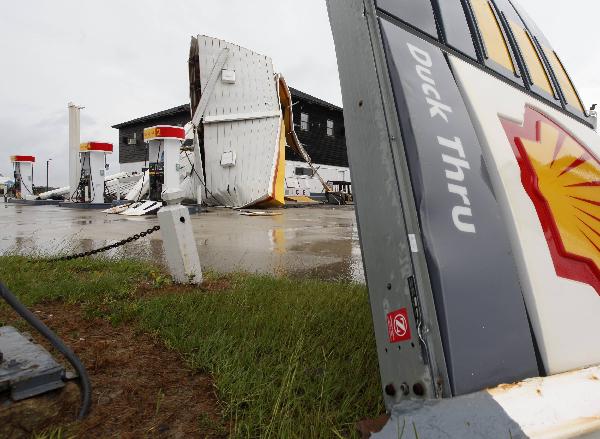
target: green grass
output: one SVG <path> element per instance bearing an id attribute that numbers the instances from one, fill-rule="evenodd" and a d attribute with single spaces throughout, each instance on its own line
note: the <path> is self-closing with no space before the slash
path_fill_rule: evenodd
<path id="1" fill-rule="evenodd" d="M 40 261 L 30 262 L 18 257 L 0 258 L 0 279 L 28 304 L 57 300 L 81 303 L 91 312 L 103 315 L 116 323 L 127 320 L 162 339 L 168 346 L 180 352 L 192 368 L 211 374 L 214 378 L 224 417 L 231 428 L 231 437 L 300 438 L 351 437 L 355 435 L 355 422 L 366 417 L 376 416 L 383 411 L 372 326 L 366 288 L 360 285 L 309 280 L 295 280 L 245 274 L 227 275 L 224 290 L 206 292 L 199 289 L 183 289 L 178 292 L 146 298 L 135 297 L 136 286 L 143 282 L 153 284 L 159 293 L 165 285 L 164 276 L 149 264 L 127 261 L 115 262 L 92 260 L 52 263 Z M 215 274 L 207 274 L 210 279 L 223 278 Z"/>
<path id="2" fill-rule="evenodd" d="M 117 302 L 134 298 L 135 285 L 141 280 L 149 276 L 153 268 L 141 262 L 127 261 L 108 261 L 89 259 L 69 262 L 65 261 L 49 263 L 43 260 L 30 261 L 26 258 L 16 256 L 0 257 L 0 280 L 16 293 L 20 293 L 20 297 L 24 304 L 29 305 L 41 302 L 57 301 L 100 304 L 102 302 Z"/>

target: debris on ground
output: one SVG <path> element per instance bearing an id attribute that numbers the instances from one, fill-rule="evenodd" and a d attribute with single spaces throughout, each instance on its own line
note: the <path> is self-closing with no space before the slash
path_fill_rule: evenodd
<path id="1" fill-rule="evenodd" d="M 93 406 L 90 416 L 82 422 L 74 422 L 80 401 L 78 387 L 72 382 L 63 389 L 22 403 L 9 405 L 0 403 L 0 437 L 28 438 L 51 427 L 64 426 L 68 437 L 75 437 L 166 438 L 221 438 L 227 436 L 227 430 L 223 423 L 213 385 L 212 379 L 208 376 L 190 371 L 177 353 L 168 349 L 160 342 L 128 325 L 114 326 L 103 318 L 86 318 L 80 306 L 55 303 L 36 306 L 37 314 L 45 323 L 58 333 L 82 360 L 88 369 L 93 387 Z M 0 309 L 0 317 L 6 321 L 16 317 Z"/>

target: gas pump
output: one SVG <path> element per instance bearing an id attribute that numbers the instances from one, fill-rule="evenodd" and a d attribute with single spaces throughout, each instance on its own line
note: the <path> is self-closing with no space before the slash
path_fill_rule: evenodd
<path id="1" fill-rule="evenodd" d="M 84 203 L 88 202 L 94 204 L 104 203 L 105 173 L 107 168 L 106 159 L 107 154 L 111 154 L 113 150 L 113 145 L 109 143 L 93 142 L 80 144 L 80 156 L 81 172 L 79 184 L 74 196 L 78 202 Z"/>
<path id="2" fill-rule="evenodd" d="M 161 197 L 162 187 L 164 183 L 164 163 L 161 157 L 160 161 L 152 162 L 149 163 L 149 175 L 150 181 L 149 196 L 149 200 L 156 201 L 160 201 Z"/>
<path id="3" fill-rule="evenodd" d="M 15 182 L 14 187 L 15 197 L 25 199 L 28 195 L 33 197 L 33 163 L 36 161 L 34 156 L 16 155 L 11 157 L 11 162 L 13 163 L 14 179 Z"/>
<path id="4" fill-rule="evenodd" d="M 179 188 L 179 157 L 182 139 L 185 138 L 184 128 L 171 126 L 155 126 L 144 130 L 144 138 L 149 144 L 149 176 L 150 182 L 149 199 L 153 201 L 161 201 L 163 192 L 170 188 Z"/>

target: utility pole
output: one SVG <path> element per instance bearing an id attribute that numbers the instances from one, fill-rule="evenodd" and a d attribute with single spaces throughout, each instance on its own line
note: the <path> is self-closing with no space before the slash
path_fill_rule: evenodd
<path id="1" fill-rule="evenodd" d="M 48 179 L 49 171 L 49 161 L 53 160 L 51 158 L 46 161 L 46 191 L 49 191 L 49 177 Z"/>

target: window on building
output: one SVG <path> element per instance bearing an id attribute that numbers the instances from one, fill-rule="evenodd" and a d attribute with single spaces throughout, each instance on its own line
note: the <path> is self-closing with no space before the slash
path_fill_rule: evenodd
<path id="1" fill-rule="evenodd" d="M 306 131 L 310 130 L 309 129 L 309 115 L 306 113 L 301 113 L 301 130 Z"/>
<path id="2" fill-rule="evenodd" d="M 544 48 L 544 52 L 549 61 L 566 100 L 567 104 L 585 114 L 584 108 L 579 98 L 574 86 L 567 73 L 562 63 L 554 51 L 546 48 Z"/>
<path id="3" fill-rule="evenodd" d="M 327 120 L 327 135 L 330 136 L 334 136 L 334 124 L 333 120 Z"/>
<path id="4" fill-rule="evenodd" d="M 295 169 L 295 175 L 300 176 L 308 176 L 312 177 L 313 176 L 313 172 L 311 168 L 297 167 Z"/>
<path id="5" fill-rule="evenodd" d="M 125 138 L 128 145 L 137 145 L 137 132 L 134 131 L 132 137 L 127 138 L 127 137 Z"/>
<path id="6" fill-rule="evenodd" d="M 506 69 L 512 73 L 516 73 L 514 64 L 512 60 L 509 48 L 503 34 L 502 29 L 491 3 L 487 0 L 471 0 L 471 4 L 476 18 L 481 36 L 486 50 L 487 58 Z"/>
<path id="7" fill-rule="evenodd" d="M 536 49 L 533 41 L 530 35 L 521 25 L 511 21 L 510 26 L 524 60 L 531 79 L 532 83 L 550 95 L 554 94 L 548 74 L 547 74 L 542 61 Z"/>

